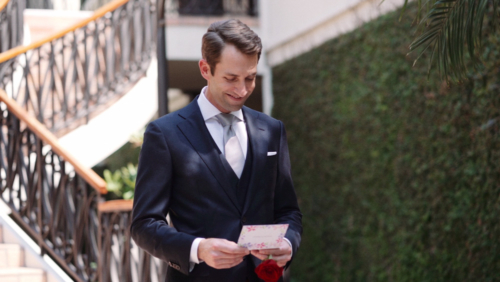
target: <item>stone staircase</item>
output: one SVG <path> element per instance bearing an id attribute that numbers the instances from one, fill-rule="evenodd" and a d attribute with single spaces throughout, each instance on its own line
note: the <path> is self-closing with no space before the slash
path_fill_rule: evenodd
<path id="1" fill-rule="evenodd" d="M 0 224 L 0 281 L 5 282 L 46 282 L 46 274 L 42 269 L 34 267 L 28 257 L 27 258 L 23 249 L 19 244 L 14 243 L 15 241 L 8 233 L 4 234 L 4 229 Z M 27 267 L 28 264 L 32 267 Z"/>

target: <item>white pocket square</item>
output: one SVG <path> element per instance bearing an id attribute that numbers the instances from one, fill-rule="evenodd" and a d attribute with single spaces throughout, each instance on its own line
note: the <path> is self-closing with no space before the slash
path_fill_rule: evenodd
<path id="1" fill-rule="evenodd" d="M 267 155 L 268 156 L 273 156 L 277 154 L 277 152 L 273 151 L 272 152 L 268 152 Z"/>

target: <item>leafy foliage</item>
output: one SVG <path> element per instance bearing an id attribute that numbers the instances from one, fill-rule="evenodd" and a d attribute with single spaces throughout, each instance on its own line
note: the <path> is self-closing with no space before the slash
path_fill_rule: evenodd
<path id="1" fill-rule="evenodd" d="M 485 35 L 483 32 L 483 23 L 486 18 L 491 18 L 490 24 L 494 27 L 498 26 L 497 17 L 500 16 L 498 8 L 500 0 L 428 0 L 422 8 L 422 0 L 417 0 L 419 9 L 417 19 L 419 19 L 421 10 L 425 8 L 426 16 L 420 21 L 424 32 L 413 41 L 410 46 L 411 51 L 420 49 L 419 54 L 421 55 L 428 50 L 432 51 L 428 68 L 430 69 L 435 57 L 440 72 L 447 80 L 449 76 L 463 80 L 467 75 L 466 54 L 477 66 L 479 59 L 476 49 L 481 45 L 481 38 Z M 405 8 L 408 3 L 409 0 L 405 0 Z"/>
<path id="2" fill-rule="evenodd" d="M 99 165 L 92 169 L 103 176 L 106 182 L 108 191 L 111 192 L 106 195 L 106 200 L 123 199 L 134 199 L 135 183 L 137 175 L 138 161 L 141 147 L 143 143 L 143 136 L 146 128 L 143 129 L 133 134 L 128 142 Z M 127 166 L 123 167 L 123 163 L 127 163 Z"/>
<path id="3" fill-rule="evenodd" d="M 412 66 L 417 54 L 407 55 L 407 47 L 412 40 L 412 19 L 417 16 L 418 6 L 411 4 L 406 8 L 409 15 L 399 23 L 400 11 L 384 16 L 273 69 L 274 105 L 273 116 L 284 121 L 287 130 L 294 181 L 303 215 L 304 231 L 301 247 L 292 265 L 292 281 L 402 281 L 500 281 L 500 227 L 498 221 L 500 211 L 500 31 L 493 32 L 491 23 L 485 22 L 484 31 L 491 35 L 485 38 L 480 59 L 485 63 L 469 75 L 465 84 L 449 86 L 436 76 L 427 77 L 427 66 Z M 422 54 L 422 59 L 431 59 L 427 54 Z"/>
<path id="4" fill-rule="evenodd" d="M 117 197 L 125 199 L 134 199 L 135 186 L 137 174 L 137 165 L 133 165 L 131 162 L 127 166 L 115 171 L 112 173 L 109 169 L 104 170 L 104 176 L 107 186 L 107 191 L 114 193 Z"/>

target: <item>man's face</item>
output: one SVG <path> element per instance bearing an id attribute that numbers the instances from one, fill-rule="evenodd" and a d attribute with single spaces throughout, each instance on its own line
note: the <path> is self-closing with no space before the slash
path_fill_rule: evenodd
<path id="1" fill-rule="evenodd" d="M 248 55 L 241 52 L 233 45 L 227 44 L 222 51 L 219 63 L 216 64 L 214 75 L 211 74 L 210 67 L 205 60 L 200 60 L 199 64 L 202 76 L 207 80 L 208 86 L 205 94 L 208 100 L 218 109 L 222 112 L 227 113 L 241 109 L 245 102 L 254 90 L 257 71 L 258 58 L 257 55 Z"/>

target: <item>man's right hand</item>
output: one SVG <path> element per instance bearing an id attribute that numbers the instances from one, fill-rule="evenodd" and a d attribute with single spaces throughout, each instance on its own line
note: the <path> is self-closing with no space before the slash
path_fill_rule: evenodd
<path id="1" fill-rule="evenodd" d="M 243 261 L 244 256 L 249 255 L 250 251 L 246 248 L 239 246 L 235 243 L 224 239 L 208 238 L 210 239 L 204 239 L 199 243 L 198 250 L 198 258 L 206 263 L 210 266 L 217 269 L 222 269 L 231 268 L 239 264 Z"/>

